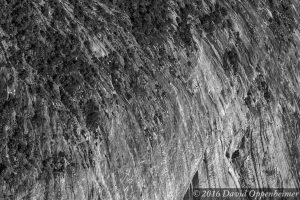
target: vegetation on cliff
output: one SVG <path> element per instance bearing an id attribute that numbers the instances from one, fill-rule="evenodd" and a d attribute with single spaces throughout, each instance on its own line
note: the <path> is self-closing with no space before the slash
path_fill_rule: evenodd
<path id="1" fill-rule="evenodd" d="M 203 187 L 300 187 L 300 140 L 299 136 L 300 128 L 300 67 L 299 60 L 300 38 L 299 26 L 300 14 L 300 3 L 295 0 L 254 0 L 248 1 L 171 0 L 0 0 L 0 198 L 14 199 L 182 199 L 190 184 Z"/>

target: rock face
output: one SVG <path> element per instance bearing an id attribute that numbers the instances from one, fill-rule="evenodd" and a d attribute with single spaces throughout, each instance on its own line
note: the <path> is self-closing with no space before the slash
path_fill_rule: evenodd
<path id="1" fill-rule="evenodd" d="M 225 0 L 63 0 L 0 0 L 0 199 L 69 200 L 99 200 L 182 199 L 191 184 L 195 187 L 241 187 L 258 188 L 271 187 L 300 188 L 300 62 L 299 58 L 300 42 L 300 4 L 298 0 L 253 0 L 245 1 Z"/>

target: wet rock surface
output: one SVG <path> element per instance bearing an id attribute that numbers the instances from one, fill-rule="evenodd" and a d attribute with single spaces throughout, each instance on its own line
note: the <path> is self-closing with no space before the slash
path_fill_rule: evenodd
<path id="1" fill-rule="evenodd" d="M 198 187 L 271 187 L 300 188 L 300 112 L 300 64 L 299 59 L 300 37 L 299 27 L 300 13 L 300 3 L 295 0 L 253 0 L 249 1 L 171 0 L 112 0 L 68 0 L 64 1 L 54 0 L 0 0 L 0 192 L 0 199 L 98 199 L 182 199 L 191 184 Z"/>

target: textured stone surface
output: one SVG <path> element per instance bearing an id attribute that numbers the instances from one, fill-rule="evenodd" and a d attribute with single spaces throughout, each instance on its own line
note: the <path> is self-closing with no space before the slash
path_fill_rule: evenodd
<path id="1" fill-rule="evenodd" d="M 112 199 L 182 199 L 191 184 L 200 187 L 279 187 L 294 188 L 300 186 L 300 112 L 300 64 L 299 60 L 300 34 L 299 30 L 300 4 L 298 0 L 254 0 L 248 1 L 216 0 L 139 0 L 0 0 L 0 199 L 38 199 L 42 200 L 83 199 L 107 200 Z"/>

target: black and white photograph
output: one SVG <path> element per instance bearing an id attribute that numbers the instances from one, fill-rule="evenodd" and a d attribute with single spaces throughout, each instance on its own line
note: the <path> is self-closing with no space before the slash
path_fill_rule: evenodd
<path id="1" fill-rule="evenodd" d="M 0 200 L 228 200 L 300 200 L 300 0 L 0 0 Z"/>

